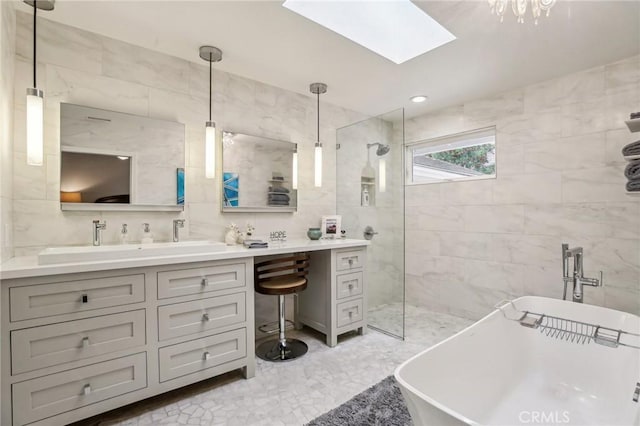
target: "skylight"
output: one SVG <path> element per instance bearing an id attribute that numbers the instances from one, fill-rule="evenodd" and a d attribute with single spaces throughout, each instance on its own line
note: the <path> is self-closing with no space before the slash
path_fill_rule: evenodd
<path id="1" fill-rule="evenodd" d="M 349 39 L 397 64 L 402 63 L 454 40 L 455 36 L 409 0 L 350 0 L 346 1 L 326 0 L 286 0 L 283 6 Z"/>

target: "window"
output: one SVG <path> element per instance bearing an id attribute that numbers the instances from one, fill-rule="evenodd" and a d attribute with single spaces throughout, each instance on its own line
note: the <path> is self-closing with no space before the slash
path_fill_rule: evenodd
<path id="1" fill-rule="evenodd" d="M 496 135 L 495 128 L 493 127 L 412 143 L 407 145 L 407 158 L 409 163 L 407 170 L 409 184 L 432 183 L 447 181 L 470 180 L 492 178 L 496 177 Z"/>

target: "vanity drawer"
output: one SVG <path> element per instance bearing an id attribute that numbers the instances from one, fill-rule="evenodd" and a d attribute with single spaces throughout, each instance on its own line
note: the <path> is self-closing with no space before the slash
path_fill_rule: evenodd
<path id="1" fill-rule="evenodd" d="M 10 288 L 10 311 L 11 321 L 16 321 L 91 310 L 141 302 L 145 301 L 145 283 L 144 274 L 97 278 L 42 284 Z"/>
<path id="2" fill-rule="evenodd" d="M 246 284 L 244 263 L 237 263 L 235 264 L 229 264 L 198 268 L 161 272 L 157 274 L 158 282 L 158 298 L 162 299 L 166 298 L 196 294 L 201 294 L 214 291 L 245 286 Z"/>
<path id="3" fill-rule="evenodd" d="M 179 377 L 213 367 L 242 358 L 246 356 L 246 328 L 241 329 L 162 348 L 159 348 L 160 381 L 164 382 Z"/>
<path id="4" fill-rule="evenodd" d="M 336 253 L 336 267 L 337 271 L 352 270 L 350 269 L 362 268 L 364 264 L 364 260 L 365 250 L 351 250 L 349 251 L 342 251 Z"/>
<path id="5" fill-rule="evenodd" d="M 12 385 L 12 393 L 13 415 L 15 425 L 23 425 L 111 398 L 146 387 L 146 357 L 144 352 L 134 355 L 42 377 Z"/>
<path id="6" fill-rule="evenodd" d="M 362 299 L 358 299 L 353 301 L 348 302 L 344 302 L 337 305 L 337 326 L 338 328 L 363 320 L 363 304 Z"/>
<path id="7" fill-rule="evenodd" d="M 239 293 L 230 295 L 204 299 L 158 307 L 159 340 L 165 340 L 181 336 L 207 332 L 221 327 L 244 322 L 246 318 L 245 293 Z"/>
<path id="8" fill-rule="evenodd" d="M 363 272 L 357 272 L 341 275 L 336 276 L 337 295 L 337 299 L 346 298 L 352 296 L 361 295 L 363 292 Z"/>
<path id="9" fill-rule="evenodd" d="M 11 333 L 11 346 L 12 374 L 17 374 L 51 366 L 84 359 L 146 344 L 145 331 L 145 311 L 140 309 L 135 311 L 103 316 L 13 331 Z"/>

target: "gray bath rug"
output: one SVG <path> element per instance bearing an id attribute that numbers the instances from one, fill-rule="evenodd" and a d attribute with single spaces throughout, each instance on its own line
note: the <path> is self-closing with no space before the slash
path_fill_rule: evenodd
<path id="1" fill-rule="evenodd" d="M 412 424 L 410 416 L 400 390 L 393 376 L 389 376 L 377 384 L 359 394 L 340 406 L 324 414 L 310 422 L 307 426 L 370 426 L 374 425 L 383 426 L 411 426 Z"/>

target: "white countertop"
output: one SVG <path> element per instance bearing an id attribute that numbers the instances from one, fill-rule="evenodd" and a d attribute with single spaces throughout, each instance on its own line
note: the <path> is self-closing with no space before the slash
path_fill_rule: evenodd
<path id="1" fill-rule="evenodd" d="M 92 262 L 72 263 L 65 263 L 49 265 L 39 265 L 37 256 L 16 257 L 8 260 L 0 265 L 0 279 L 10 279 L 95 271 L 154 266 L 166 264 L 175 264 L 239 258 L 321 250 L 368 246 L 371 241 L 354 239 L 319 240 L 313 241 L 306 239 L 302 240 L 293 240 L 282 243 L 269 243 L 269 248 L 257 249 L 248 249 L 241 245 L 227 246 L 226 250 L 209 253 L 146 257 Z"/>

